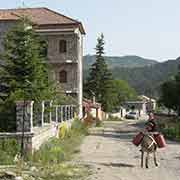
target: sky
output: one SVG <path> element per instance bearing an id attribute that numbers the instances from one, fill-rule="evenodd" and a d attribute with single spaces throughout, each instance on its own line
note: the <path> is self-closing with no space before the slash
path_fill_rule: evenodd
<path id="1" fill-rule="evenodd" d="M 164 61 L 170 59 L 174 59 L 180 56 L 180 0 L 24 0 L 24 7 L 47 7 L 78 20 L 82 22 L 86 31 L 86 35 L 84 38 L 84 54 L 94 54 L 95 52 L 96 40 L 100 33 L 104 34 L 106 43 L 105 48 L 106 55 L 112 56 L 135 55 L 160 61 Z M 0 0 L 0 9 L 9 8 L 23 7 L 23 0 Z"/>

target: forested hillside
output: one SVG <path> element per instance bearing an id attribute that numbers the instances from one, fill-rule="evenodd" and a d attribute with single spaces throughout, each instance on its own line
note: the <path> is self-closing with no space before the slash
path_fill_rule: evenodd
<path id="1" fill-rule="evenodd" d="M 152 65 L 148 65 L 143 67 L 136 67 L 132 68 L 132 66 L 128 67 L 122 67 L 117 65 L 117 66 L 111 68 L 113 77 L 116 79 L 121 79 L 127 81 L 131 87 L 132 87 L 136 90 L 138 94 L 142 94 L 149 95 L 156 97 L 159 95 L 159 86 L 165 81 L 166 81 L 174 76 L 177 72 L 179 63 L 180 63 L 180 58 L 179 58 L 175 60 L 170 60 L 160 63 L 153 63 Z M 84 69 L 84 77 L 86 78 L 88 74 L 88 70 Z"/>
<path id="2" fill-rule="evenodd" d="M 180 60 L 170 60 L 165 62 L 150 66 L 141 68 L 114 68 L 112 72 L 114 77 L 117 79 L 122 79 L 128 81 L 130 85 L 134 88 L 135 88 L 138 93 L 143 94 L 149 95 L 158 96 L 158 92 L 160 84 L 169 79 L 174 77 L 173 76 L 177 73 L 179 62 L 180 64 Z"/>
<path id="3" fill-rule="evenodd" d="M 105 56 L 105 60 L 109 68 L 112 69 L 116 67 L 127 67 L 131 68 L 138 67 L 142 67 L 152 65 L 158 63 L 157 61 L 143 58 L 138 56 L 120 56 L 122 57 L 114 56 Z M 86 55 L 88 56 L 84 56 L 83 63 L 84 70 L 85 69 L 89 69 L 89 68 L 95 61 L 95 56 L 93 55 Z"/>

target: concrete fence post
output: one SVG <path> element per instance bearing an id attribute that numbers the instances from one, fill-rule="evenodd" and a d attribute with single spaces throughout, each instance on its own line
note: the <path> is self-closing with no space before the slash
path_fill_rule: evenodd
<path id="1" fill-rule="evenodd" d="M 24 122 L 24 132 L 32 132 L 33 126 L 33 103 L 35 102 L 31 101 L 17 101 L 16 104 L 16 128 L 17 132 L 22 132 L 23 128 L 23 120 Z M 24 116 L 23 118 L 23 114 L 24 112 Z"/>
<path id="2" fill-rule="evenodd" d="M 56 110 L 55 118 L 57 124 L 58 122 L 58 106 L 55 106 L 55 112 Z"/>
<path id="3" fill-rule="evenodd" d="M 61 118 L 60 118 L 62 123 L 63 119 L 64 121 L 63 116 L 63 106 L 60 106 L 60 109 L 61 113 L 60 114 Z"/>
<path id="4" fill-rule="evenodd" d="M 53 122 L 52 121 L 52 105 L 53 101 L 51 100 L 49 104 L 50 109 L 49 116 L 49 123 Z"/>
<path id="5" fill-rule="evenodd" d="M 45 107 L 44 103 L 46 102 L 42 101 L 41 104 L 42 109 L 41 110 L 41 126 L 44 126 L 44 115 Z"/>

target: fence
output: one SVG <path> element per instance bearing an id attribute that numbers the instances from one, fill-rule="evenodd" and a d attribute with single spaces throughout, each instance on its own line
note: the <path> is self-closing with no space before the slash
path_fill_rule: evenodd
<path id="1" fill-rule="evenodd" d="M 24 135 L 24 137 L 25 149 L 29 149 L 30 150 L 34 149 L 38 149 L 42 143 L 48 139 L 56 134 L 57 128 L 60 123 L 64 121 L 68 122 L 66 123 L 71 123 L 71 120 L 75 117 L 76 107 L 75 105 L 55 105 L 54 106 L 53 101 L 43 101 L 39 103 L 35 103 L 32 101 L 20 101 L 16 102 L 16 132 L 14 133 L 0 133 L 0 139 L 7 138 L 16 138 L 20 143 L 22 135 Z"/>

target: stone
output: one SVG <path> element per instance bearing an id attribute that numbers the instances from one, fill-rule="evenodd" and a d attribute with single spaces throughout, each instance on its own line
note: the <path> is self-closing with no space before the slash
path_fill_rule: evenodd
<path id="1" fill-rule="evenodd" d="M 30 169 L 30 171 L 38 172 L 37 171 L 39 170 L 34 166 L 33 165 Z"/>
<path id="2" fill-rule="evenodd" d="M 15 177 L 15 180 L 23 180 L 23 177 L 19 176 Z"/>

